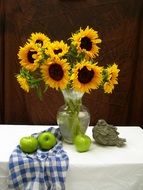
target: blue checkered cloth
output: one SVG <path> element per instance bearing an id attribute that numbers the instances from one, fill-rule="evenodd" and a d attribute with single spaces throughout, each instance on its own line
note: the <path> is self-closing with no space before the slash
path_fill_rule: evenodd
<path id="1" fill-rule="evenodd" d="M 69 163 L 69 159 L 66 153 L 63 149 L 61 138 L 62 138 L 59 128 L 50 127 L 50 128 L 46 130 L 51 132 L 55 135 L 57 139 L 57 143 L 53 148 L 48 151 L 43 151 L 39 149 L 35 153 L 31 154 L 26 154 L 22 152 L 19 145 L 13 151 L 10 157 L 9 162 L 9 181 L 8 181 L 10 190 L 11 189 L 18 190 L 65 190 L 65 181 Z M 36 137 L 41 133 L 36 133 L 32 135 Z"/>

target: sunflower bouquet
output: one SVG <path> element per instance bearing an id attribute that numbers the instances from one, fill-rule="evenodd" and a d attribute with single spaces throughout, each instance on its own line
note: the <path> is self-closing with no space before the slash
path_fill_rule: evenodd
<path id="1" fill-rule="evenodd" d="M 91 28 L 87 27 L 84 29 L 80 28 L 79 31 L 75 32 L 69 39 L 67 44 L 63 40 L 59 41 L 53 41 L 52 43 L 49 37 L 42 33 L 32 33 L 30 37 L 25 45 L 19 49 L 18 56 L 21 66 L 20 73 L 16 75 L 17 80 L 21 87 L 24 91 L 28 92 L 32 89 L 35 89 L 38 93 L 39 96 L 48 89 L 48 87 L 54 88 L 57 90 L 61 90 L 65 89 L 72 88 L 76 91 L 89 93 L 93 89 L 102 88 L 105 93 L 113 93 L 114 85 L 118 84 L 118 79 L 117 79 L 119 71 L 118 67 L 115 63 L 106 67 L 106 68 L 98 66 L 98 62 L 96 60 L 99 54 L 99 49 L 98 44 L 102 43 L 100 38 L 99 40 L 98 32 Z M 42 87 L 44 83 L 44 88 Z"/>
<path id="2" fill-rule="evenodd" d="M 118 75 L 119 71 L 118 67 L 115 63 L 111 64 L 106 67 L 102 67 L 98 65 L 97 58 L 99 54 L 100 47 L 98 45 L 102 42 L 98 35 L 98 32 L 88 26 L 84 29 L 80 28 L 77 32 L 73 33 L 67 41 L 67 43 L 62 40 L 60 41 L 52 41 L 49 37 L 42 33 L 32 33 L 30 37 L 25 45 L 19 49 L 18 56 L 21 66 L 19 74 L 16 75 L 17 80 L 23 90 L 29 93 L 31 89 L 36 90 L 37 94 L 41 98 L 43 93 L 49 88 L 53 88 L 57 90 L 61 90 L 66 95 L 68 114 L 70 115 L 70 119 L 65 124 L 68 128 L 72 129 L 72 135 L 70 136 L 75 136 L 80 130 L 83 120 L 81 117 L 80 122 L 77 117 L 80 111 L 80 103 L 79 99 L 74 96 L 78 97 L 78 92 L 82 94 L 88 93 L 92 90 L 100 88 L 106 93 L 112 93 L 115 85 L 118 84 Z M 63 114 L 58 120 L 59 125 L 67 120 L 67 115 Z M 70 94 L 71 88 L 74 93 Z"/>

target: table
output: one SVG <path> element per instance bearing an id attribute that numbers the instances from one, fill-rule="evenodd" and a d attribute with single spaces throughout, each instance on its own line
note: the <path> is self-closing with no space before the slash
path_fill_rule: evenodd
<path id="1" fill-rule="evenodd" d="M 105 147 L 98 145 L 93 142 L 91 146 L 90 151 L 83 153 L 78 153 L 73 145 L 65 144 L 64 142 L 64 148 L 68 155 L 70 160 L 69 169 L 67 173 L 66 182 L 66 190 L 129 190 L 143 190 L 143 131 L 140 127 L 134 126 L 130 127 L 123 126 L 118 128 L 121 137 L 126 138 L 127 142 L 126 146 L 121 148 L 115 147 Z M 29 135 L 33 133 L 42 131 L 48 128 L 48 126 L 26 125 L 0 125 L 0 190 L 7 190 L 7 181 L 8 171 L 7 166 L 10 154 L 18 143 L 19 143 L 19 139 L 23 136 Z M 88 127 L 87 134 L 92 137 L 92 127 Z"/>

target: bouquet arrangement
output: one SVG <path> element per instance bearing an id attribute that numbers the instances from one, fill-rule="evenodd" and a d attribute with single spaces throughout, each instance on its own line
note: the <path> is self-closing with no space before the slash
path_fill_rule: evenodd
<path id="1" fill-rule="evenodd" d="M 45 92 L 49 87 L 54 88 L 57 90 L 72 89 L 79 92 L 86 93 L 84 92 L 90 93 L 91 90 L 94 89 L 102 88 L 105 93 L 112 93 L 115 85 L 118 84 L 118 75 L 119 71 L 118 67 L 115 63 L 111 64 L 106 67 L 102 67 L 98 65 L 97 58 L 99 54 L 100 47 L 98 45 L 102 42 L 98 35 L 98 32 L 88 26 L 84 29 L 80 28 L 77 32 L 73 33 L 66 43 L 63 40 L 59 41 L 51 41 L 49 37 L 42 33 L 32 33 L 30 37 L 24 46 L 20 47 L 18 54 L 21 66 L 20 71 L 16 76 L 17 80 L 21 87 L 24 91 L 28 92 L 32 89 L 36 90 L 37 94 L 41 97 L 43 92 Z"/>
<path id="2" fill-rule="evenodd" d="M 59 127 L 65 142 L 72 143 L 78 134 L 84 134 L 90 122 L 90 115 L 86 109 L 82 106 L 81 99 L 84 93 L 90 93 L 91 90 L 101 88 L 106 93 L 112 93 L 115 85 L 118 84 L 118 75 L 119 71 L 118 67 L 115 63 L 111 64 L 106 67 L 102 67 L 98 65 L 97 58 L 99 55 L 99 53 L 101 40 L 98 35 L 98 32 L 88 26 L 84 29 L 80 28 L 77 32 L 73 33 L 66 43 L 63 40 L 59 41 L 52 41 L 49 37 L 42 33 L 32 33 L 30 37 L 25 45 L 19 49 L 18 56 L 21 65 L 20 72 L 16 76 L 18 82 L 23 90 L 29 93 L 32 89 L 37 91 L 36 92 L 41 99 L 43 93 L 50 87 L 57 90 L 61 90 L 64 96 L 65 102 L 65 106 L 62 106 L 60 110 L 57 114 L 57 123 Z"/>

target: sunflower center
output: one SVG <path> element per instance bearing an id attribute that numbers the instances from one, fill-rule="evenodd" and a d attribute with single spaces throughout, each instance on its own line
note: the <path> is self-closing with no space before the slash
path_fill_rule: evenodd
<path id="1" fill-rule="evenodd" d="M 91 38 L 85 37 L 84 36 L 81 40 L 81 44 L 80 45 L 81 49 L 87 49 L 85 50 L 90 51 L 92 48 L 92 43 L 90 39 Z"/>
<path id="2" fill-rule="evenodd" d="M 42 47 L 43 45 L 43 41 L 38 39 L 37 39 L 35 43 L 41 44 Z"/>
<path id="3" fill-rule="evenodd" d="M 33 54 L 37 54 L 37 52 L 35 51 L 30 51 L 32 50 L 28 51 L 27 57 L 29 62 L 32 63 L 34 63 L 35 58 L 34 60 L 33 55 Z"/>
<path id="4" fill-rule="evenodd" d="M 62 49 L 58 49 L 53 51 L 55 52 L 53 53 L 58 54 L 62 52 Z"/>
<path id="5" fill-rule="evenodd" d="M 92 79 L 94 75 L 94 71 L 92 70 L 88 70 L 86 66 L 82 67 L 84 68 L 78 70 L 78 79 L 80 83 L 86 84 L 90 82 L 91 82 Z"/>
<path id="6" fill-rule="evenodd" d="M 54 63 L 50 65 L 49 70 L 49 74 L 51 78 L 57 81 L 59 81 L 63 78 L 64 72 L 63 74 L 63 70 L 61 66 L 62 65 L 56 64 L 58 63 Z"/>

